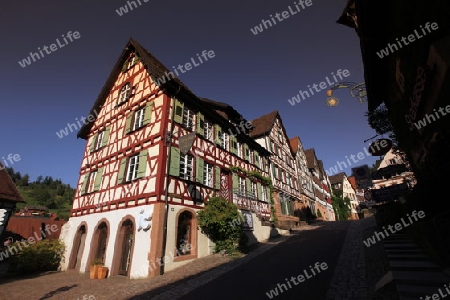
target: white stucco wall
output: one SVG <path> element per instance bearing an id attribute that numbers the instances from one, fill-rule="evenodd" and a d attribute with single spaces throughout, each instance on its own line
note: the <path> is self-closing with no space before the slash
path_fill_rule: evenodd
<path id="1" fill-rule="evenodd" d="M 154 205 L 144 205 L 142 206 L 99 213 L 78 217 L 73 217 L 63 226 L 60 237 L 66 246 L 65 258 L 61 264 L 61 270 L 67 270 L 70 256 L 72 251 L 74 237 L 79 226 L 84 222 L 87 224 L 86 239 L 81 261 L 80 273 L 84 273 L 87 267 L 89 255 L 92 249 L 90 247 L 94 231 L 100 220 L 105 219 L 109 222 L 108 228 L 109 232 L 108 240 L 106 249 L 105 266 L 111 268 L 112 263 L 114 256 L 114 250 L 121 251 L 121 249 L 114 249 L 118 230 L 122 220 L 125 216 L 130 215 L 134 217 L 134 245 L 130 273 L 130 278 L 146 278 L 148 274 L 149 263 L 147 258 L 150 250 L 151 240 L 150 235 L 151 229 L 147 231 L 141 230 L 137 232 L 139 214 L 143 208 L 146 214 L 153 215 Z"/>

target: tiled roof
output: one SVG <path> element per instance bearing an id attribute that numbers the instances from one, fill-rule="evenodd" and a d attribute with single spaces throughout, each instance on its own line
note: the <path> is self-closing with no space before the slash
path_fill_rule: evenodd
<path id="1" fill-rule="evenodd" d="M 329 177 L 330 182 L 333 186 L 333 184 L 342 183 L 343 183 L 344 177 L 347 175 L 343 172 L 330 176 Z"/>
<path id="2" fill-rule="evenodd" d="M 6 170 L 2 164 L 0 162 L 0 200 L 7 200 L 15 202 L 25 202 L 23 198 Z"/>
<path id="3" fill-rule="evenodd" d="M 290 139 L 289 141 L 292 152 L 296 153 L 298 149 L 299 143 L 299 137 L 297 136 L 295 137 Z"/>
<path id="4" fill-rule="evenodd" d="M 262 136 L 270 132 L 272 128 L 276 118 L 278 114 L 278 111 L 272 111 L 272 112 L 262 116 L 258 118 L 251 121 L 252 125 L 253 125 L 253 129 L 250 133 L 250 137 L 255 138 L 261 137 Z"/>
<path id="5" fill-rule="evenodd" d="M 304 151 L 305 153 L 308 168 L 313 169 L 311 168 L 315 168 L 315 152 L 314 148 L 310 148 L 312 149 L 307 149 Z"/>

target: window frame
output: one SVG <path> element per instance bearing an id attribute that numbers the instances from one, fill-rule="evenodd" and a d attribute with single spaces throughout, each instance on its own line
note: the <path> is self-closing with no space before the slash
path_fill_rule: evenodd
<path id="1" fill-rule="evenodd" d="M 192 131 L 196 130 L 195 129 L 195 124 L 196 126 L 195 119 L 196 114 L 192 109 L 185 107 L 183 109 L 182 121 L 181 125 L 186 129 Z M 188 122 L 190 121 L 191 123 Z"/>
<path id="2" fill-rule="evenodd" d="M 179 172 L 179 177 L 185 180 L 193 181 L 194 175 L 194 157 L 188 153 L 186 154 L 180 153 L 180 165 L 179 169 L 180 173 Z"/>
<path id="3" fill-rule="evenodd" d="M 124 103 L 130 99 L 132 92 L 132 87 L 130 83 L 131 82 L 128 82 L 124 84 L 119 91 L 119 94 L 117 100 L 117 105 L 120 105 Z"/>
<path id="4" fill-rule="evenodd" d="M 146 107 L 144 106 L 143 106 L 134 111 L 133 118 L 133 124 L 131 130 L 131 131 L 135 131 L 143 127 L 144 126 L 145 112 Z M 137 121 L 139 121 L 139 122 L 137 125 Z"/>
<path id="5" fill-rule="evenodd" d="M 139 153 L 138 153 L 129 157 L 128 159 L 126 171 L 126 176 L 125 181 L 128 182 L 138 179 L 137 178 L 139 166 Z M 133 167 L 133 171 L 132 169 Z M 131 172 L 132 170 L 132 174 Z"/>

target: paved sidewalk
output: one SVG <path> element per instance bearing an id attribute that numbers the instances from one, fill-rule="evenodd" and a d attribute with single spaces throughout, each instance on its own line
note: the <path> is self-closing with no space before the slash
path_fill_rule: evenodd
<path id="1" fill-rule="evenodd" d="M 239 266 L 256 256 L 270 249 L 294 235 L 295 231 L 289 236 L 282 236 L 261 244 L 253 251 L 241 258 L 235 259 L 217 254 L 198 259 L 172 271 L 168 271 L 165 275 L 152 278 L 132 280 L 122 276 L 116 276 L 103 280 L 89 280 L 89 274 L 80 274 L 76 272 L 53 272 L 30 278 L 6 278 L 0 279 L 0 299 L 19 299 L 34 300 L 59 299 L 63 300 L 74 299 L 83 299 L 83 295 L 94 296 L 96 300 L 148 299 L 149 291 L 153 291 L 151 299 L 176 299 L 198 287 Z M 300 230 L 315 229 L 308 226 Z M 146 298 L 138 296 L 146 292 Z"/>

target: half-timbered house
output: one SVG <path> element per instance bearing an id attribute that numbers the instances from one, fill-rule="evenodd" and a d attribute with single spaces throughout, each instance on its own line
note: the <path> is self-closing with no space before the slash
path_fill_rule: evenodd
<path id="1" fill-rule="evenodd" d="M 62 230 L 61 237 L 67 246 L 66 258 L 62 265 L 63 270 L 74 270 L 85 273 L 93 261 L 100 260 L 109 268 L 109 275 L 124 275 L 133 278 L 151 277 L 177 267 L 193 259 L 211 254 L 213 243 L 198 230 L 196 212 L 202 209 L 212 196 L 221 196 L 235 203 L 245 215 L 246 227 L 256 240 L 268 239 L 272 228 L 265 225 L 271 212 L 268 182 L 263 178 L 268 176 L 268 152 L 251 138 L 239 125 L 247 122 L 238 112 L 226 104 L 197 97 L 160 62 L 132 38 L 124 49 L 92 108 L 86 122 L 77 135 L 87 141 L 81 165 L 80 176 L 69 221 Z M 162 84 L 160 79 L 165 76 L 171 79 Z"/>
<path id="2" fill-rule="evenodd" d="M 294 154 L 290 145 L 290 142 L 278 111 L 274 111 L 256 119 L 251 122 L 254 128 L 250 133 L 250 136 L 261 145 L 270 151 L 270 174 L 274 189 L 272 194 L 274 202 L 276 221 L 277 226 L 284 229 L 291 229 L 301 224 L 298 215 L 302 201 L 300 190 L 300 181 L 297 174 Z"/>

